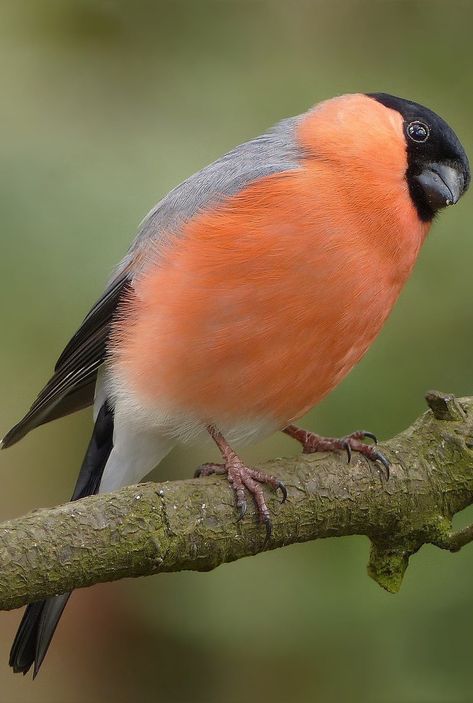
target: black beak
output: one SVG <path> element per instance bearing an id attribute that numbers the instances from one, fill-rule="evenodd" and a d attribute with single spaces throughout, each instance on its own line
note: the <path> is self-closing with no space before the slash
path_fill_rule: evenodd
<path id="1" fill-rule="evenodd" d="M 455 168 L 442 163 L 434 163 L 425 168 L 419 175 L 414 176 L 414 180 L 419 184 L 425 195 L 430 206 L 435 210 L 457 203 L 464 191 L 465 187 L 465 182 L 463 174 Z"/>

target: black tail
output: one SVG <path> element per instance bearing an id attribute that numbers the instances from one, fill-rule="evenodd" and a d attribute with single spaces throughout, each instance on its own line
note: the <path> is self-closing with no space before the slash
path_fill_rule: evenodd
<path id="1" fill-rule="evenodd" d="M 62 613 L 67 603 L 70 593 L 66 593 L 27 606 L 11 649 L 9 663 L 15 673 L 19 672 L 26 674 L 34 664 L 33 678 L 36 676 L 43 661 Z M 100 410 L 95 423 L 94 429 L 79 475 L 71 500 L 76 500 L 86 496 L 95 494 L 98 490 L 104 469 L 113 446 L 113 411 L 104 404 Z"/>

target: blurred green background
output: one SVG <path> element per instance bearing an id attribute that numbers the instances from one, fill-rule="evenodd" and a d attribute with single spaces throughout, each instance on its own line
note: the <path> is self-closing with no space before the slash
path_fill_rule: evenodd
<path id="1" fill-rule="evenodd" d="M 141 218 L 168 189 L 239 142 L 256 135 L 276 121 L 337 93 L 381 90 L 417 100 L 440 112 L 456 129 L 469 153 L 473 154 L 471 52 L 472 3 L 466 2 L 249 2 L 245 1 L 133 2 L 109 0 L 2 0 L 0 7 L 0 215 L 2 238 L 0 269 L 2 335 L 0 425 L 5 431 L 21 416 L 50 372 L 53 363 L 125 250 Z M 12 675 L 5 662 L 21 613 L 0 614 L 0 698 L 6 703 L 93 703 L 106 700 L 217 703 L 255 699 L 274 703 L 320 701 L 447 703 L 473 700 L 473 550 L 453 556 L 425 546 L 412 560 L 401 592 L 395 597 L 384 592 L 366 576 L 367 539 L 355 538 L 300 545 L 228 565 L 208 574 L 184 573 L 103 585 L 74 594 L 37 681 Z M 423 393 L 431 387 L 466 395 L 472 393 L 473 198 L 470 194 L 458 207 L 442 214 L 426 244 L 414 274 L 379 340 L 342 386 L 306 419 L 305 425 L 335 436 L 363 426 L 386 438 L 408 425 L 424 408 Z M 37 507 L 61 503 L 69 497 L 90 429 L 88 412 L 39 430 L 1 457 L 0 520 L 16 516 Z M 190 476 L 204 454 L 175 451 L 158 473 L 165 478 Z M 244 453 L 249 460 L 296 452 L 296 446 L 280 435 Z"/>

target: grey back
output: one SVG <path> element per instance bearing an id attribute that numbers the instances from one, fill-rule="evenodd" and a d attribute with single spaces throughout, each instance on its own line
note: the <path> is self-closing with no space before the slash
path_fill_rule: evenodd
<path id="1" fill-rule="evenodd" d="M 191 176 L 173 189 L 151 210 L 141 223 L 136 237 L 114 274 L 112 282 L 125 271 L 131 269 L 132 277 L 141 271 L 149 258 L 146 254 L 147 250 L 155 256 L 157 249 L 172 237 L 178 236 L 184 224 L 200 211 L 214 206 L 228 197 L 237 193 L 253 181 L 276 173 L 298 168 L 304 155 L 303 151 L 296 141 L 296 126 L 301 117 L 291 117 L 280 122 L 268 132 L 236 147 L 212 163 Z"/>

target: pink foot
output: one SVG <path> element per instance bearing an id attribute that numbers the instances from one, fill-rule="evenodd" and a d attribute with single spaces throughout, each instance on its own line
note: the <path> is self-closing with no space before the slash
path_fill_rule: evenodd
<path id="1" fill-rule="evenodd" d="M 331 438 L 323 437 L 317 434 L 297 427 L 293 425 L 289 425 L 283 431 L 291 437 L 302 444 L 303 449 L 303 453 L 346 451 L 348 458 L 348 463 L 350 463 L 353 451 L 361 454 L 376 463 L 377 468 L 387 481 L 389 479 L 390 463 L 383 453 L 378 450 L 375 446 L 364 444 L 363 439 L 370 438 L 377 444 L 376 436 L 373 433 L 365 431 L 357 431 L 341 438 Z"/>
<path id="2" fill-rule="evenodd" d="M 238 510 L 238 521 L 243 518 L 247 510 L 246 490 L 252 495 L 260 522 L 264 524 L 266 529 L 266 537 L 265 542 L 270 539 L 272 532 L 272 525 L 262 486 L 264 484 L 271 486 L 274 490 L 281 490 L 283 503 L 287 498 L 287 491 L 283 483 L 274 476 L 258 470 L 247 467 L 229 446 L 217 430 L 210 428 L 210 433 L 221 450 L 225 462 L 221 464 L 210 463 L 201 465 L 195 473 L 195 477 L 202 477 L 214 474 L 226 474 L 229 482 L 233 489 L 236 499 L 236 506 Z"/>

